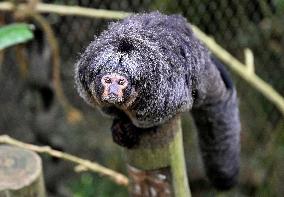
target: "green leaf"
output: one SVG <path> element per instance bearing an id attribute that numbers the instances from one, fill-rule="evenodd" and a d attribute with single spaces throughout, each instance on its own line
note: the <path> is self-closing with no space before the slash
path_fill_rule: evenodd
<path id="1" fill-rule="evenodd" d="M 16 23 L 14 24 L 9 25 L 2 27 L 0 27 L 0 50 L 1 50 L 10 46 L 15 45 L 21 43 L 27 42 L 27 41 L 32 39 L 33 38 L 33 34 L 29 25 L 27 24 Z"/>

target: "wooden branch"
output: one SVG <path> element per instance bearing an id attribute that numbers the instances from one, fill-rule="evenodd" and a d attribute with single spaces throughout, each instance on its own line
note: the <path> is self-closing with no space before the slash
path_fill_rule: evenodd
<path id="1" fill-rule="evenodd" d="M 284 116 L 284 98 L 270 85 L 263 80 L 253 72 L 248 72 L 248 70 L 245 64 L 241 63 L 240 61 L 235 58 L 228 52 L 226 50 L 216 43 L 214 39 L 208 36 L 200 30 L 200 29 L 193 25 L 191 25 L 192 28 L 195 34 L 215 55 L 227 65 L 235 72 L 261 93 L 269 100 L 276 105 L 280 111 Z"/>
<path id="2" fill-rule="evenodd" d="M 120 11 L 114 11 L 99 9 L 85 8 L 77 6 L 73 6 L 57 5 L 51 4 L 39 3 L 34 7 L 34 11 L 36 11 L 40 13 L 53 13 L 61 15 L 72 15 L 84 17 L 104 18 L 105 19 L 122 19 L 131 14 L 131 13 Z M 1 3 L 0 4 L 0 10 L 7 11 L 11 11 L 14 9 L 14 5 L 12 3 L 8 2 L 3 2 Z M 23 10 L 26 8 L 26 4 L 19 4 L 17 7 L 18 9 Z"/>
<path id="3" fill-rule="evenodd" d="M 259 77 L 253 72 L 248 72 L 247 67 L 219 45 L 215 41 L 213 38 L 211 38 L 201 31 L 200 29 L 193 25 L 191 26 L 196 36 L 219 58 L 225 63 L 235 72 L 239 75 L 250 84 L 250 85 L 261 93 L 277 107 L 284 116 L 284 99 L 274 88 Z M 111 19 L 122 19 L 127 16 L 134 14 L 129 12 L 115 11 L 88 8 L 84 8 L 77 6 L 51 5 L 50 4 L 38 3 L 34 11 L 42 13 L 53 13 L 61 15 L 74 15 L 84 17 L 89 17 Z M 5 11 L 13 11 L 14 7 L 12 3 L 8 2 L 2 2 L 0 5 L 0 10 Z M 25 9 L 25 4 L 21 4 L 17 7 L 20 9 Z"/>
<path id="4" fill-rule="evenodd" d="M 120 173 L 116 172 L 97 163 L 74 156 L 57 150 L 55 150 L 48 146 L 38 146 L 31 144 L 25 143 L 12 138 L 6 135 L 1 135 L 0 138 L 0 143 L 8 144 L 40 153 L 44 153 L 57 158 L 72 162 L 81 166 L 83 166 L 87 169 L 98 173 L 104 176 L 106 176 L 118 184 L 126 186 L 128 185 L 128 178 L 124 175 Z"/>
<path id="5" fill-rule="evenodd" d="M 255 72 L 254 67 L 254 57 L 252 51 L 248 48 L 247 47 L 244 51 L 245 59 L 245 64 L 247 67 L 247 71 L 252 74 L 256 73 Z"/>

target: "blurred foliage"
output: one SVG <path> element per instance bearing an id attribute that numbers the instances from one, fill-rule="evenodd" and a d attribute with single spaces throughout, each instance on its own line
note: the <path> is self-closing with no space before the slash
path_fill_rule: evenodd
<path id="1" fill-rule="evenodd" d="M 33 34 L 29 25 L 25 24 L 12 24 L 2 27 L 0 27 L 0 50 L 17 44 L 26 42 L 32 39 L 33 38 Z"/>
<path id="2" fill-rule="evenodd" d="M 97 175 L 87 173 L 83 173 L 77 181 L 70 184 L 70 186 L 74 195 L 74 197 L 89 197 L 93 196 L 100 197 L 112 196 L 115 194 L 116 197 L 123 197 L 127 196 L 127 188 L 122 186 L 119 186 L 111 181 L 107 179 L 102 178 Z"/>
<path id="3" fill-rule="evenodd" d="M 276 7 L 278 8 L 278 13 L 279 13 L 284 11 L 284 0 L 275 0 Z"/>

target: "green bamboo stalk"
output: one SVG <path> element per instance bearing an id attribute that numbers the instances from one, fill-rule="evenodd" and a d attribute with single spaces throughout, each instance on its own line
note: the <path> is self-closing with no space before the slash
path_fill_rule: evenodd
<path id="1" fill-rule="evenodd" d="M 214 39 L 208 36 L 204 33 L 197 27 L 193 25 L 190 26 L 193 30 L 195 34 L 215 55 L 227 65 L 235 72 L 239 75 L 245 80 L 253 87 L 261 93 L 269 100 L 274 104 L 276 105 L 280 112 L 284 115 L 284 100 L 283 96 L 274 89 L 271 85 L 267 83 L 253 72 L 251 72 L 251 67 L 248 66 L 242 63 L 238 60 L 232 56 L 232 55 L 219 45 L 216 43 Z"/>
<path id="2" fill-rule="evenodd" d="M 131 196 L 165 196 L 186 197 L 190 197 L 191 195 L 187 177 L 183 145 L 181 123 L 180 117 L 176 117 L 169 122 L 161 126 L 157 130 L 144 133 L 144 134 L 137 148 L 125 150 L 128 163 L 129 176 L 130 180 L 130 192 Z"/>

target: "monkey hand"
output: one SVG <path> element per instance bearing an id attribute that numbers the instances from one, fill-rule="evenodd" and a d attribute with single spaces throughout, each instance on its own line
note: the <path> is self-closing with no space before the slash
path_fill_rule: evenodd
<path id="1" fill-rule="evenodd" d="M 117 119 L 114 119 L 111 129 L 112 133 L 113 141 L 118 144 L 124 147 L 128 148 L 132 148 L 136 145 L 139 144 L 140 138 L 142 133 L 142 129 L 137 127 L 133 125 L 129 119 L 121 119 L 115 118 Z"/>

